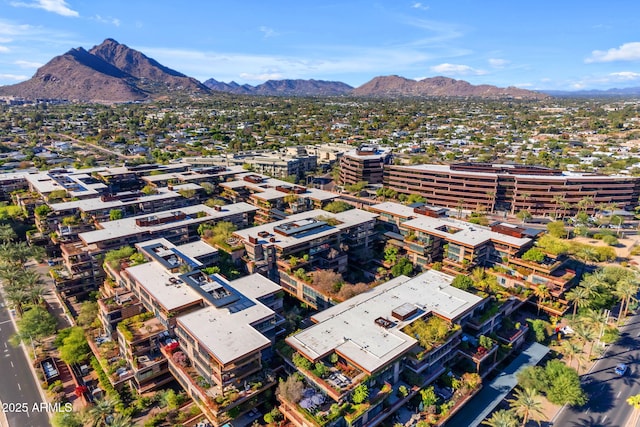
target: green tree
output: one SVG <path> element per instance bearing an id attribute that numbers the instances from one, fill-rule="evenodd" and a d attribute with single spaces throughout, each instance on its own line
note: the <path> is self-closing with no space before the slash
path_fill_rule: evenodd
<path id="1" fill-rule="evenodd" d="M 456 276 L 455 277 L 452 282 L 451 285 L 457 288 L 466 291 L 474 287 L 474 281 L 468 276 L 461 274 L 460 274 Z"/>
<path id="2" fill-rule="evenodd" d="M 123 218 L 123 211 L 120 209 L 111 209 L 109 212 L 109 219 L 112 221 L 118 220 Z"/>
<path id="3" fill-rule="evenodd" d="M 268 424 L 273 424 L 278 422 L 282 420 L 283 419 L 283 415 L 282 414 L 277 407 L 274 407 L 271 411 L 264 415 L 263 420 Z"/>
<path id="4" fill-rule="evenodd" d="M 27 342 L 34 341 L 38 342 L 42 339 L 55 334 L 57 322 L 54 316 L 49 313 L 46 309 L 39 306 L 33 306 L 25 311 L 21 319 L 17 320 L 18 332 L 18 337 L 22 340 Z"/>
<path id="5" fill-rule="evenodd" d="M 565 225 L 563 221 L 555 221 L 547 224 L 546 229 L 547 227 L 547 232 L 552 236 L 558 238 L 566 238 L 567 236 L 567 231 Z"/>
<path id="6" fill-rule="evenodd" d="M 436 404 L 438 399 L 433 386 L 431 386 L 424 389 L 420 390 L 420 394 L 422 403 L 425 408 L 427 408 Z"/>
<path id="7" fill-rule="evenodd" d="M 51 425 L 54 427 L 83 427 L 81 415 L 77 412 L 56 411 L 53 415 L 51 419 Z"/>
<path id="8" fill-rule="evenodd" d="M 346 202 L 342 201 L 334 201 L 329 203 L 323 207 L 323 210 L 333 213 L 338 213 L 346 211 L 352 209 L 354 209 L 354 206 Z"/>
<path id="9" fill-rule="evenodd" d="M 67 335 L 62 341 L 62 345 L 58 347 L 61 359 L 68 364 L 75 364 L 85 362 L 90 354 L 91 351 L 86 338 L 84 334 L 84 330 L 80 327 L 72 327 Z"/>
<path id="10" fill-rule="evenodd" d="M 368 399 L 369 395 L 369 391 L 367 385 L 365 384 L 359 384 L 354 390 L 352 396 L 352 400 L 354 404 L 359 404 L 363 402 Z"/>
<path id="11" fill-rule="evenodd" d="M 526 261 L 529 261 L 539 263 L 543 261 L 544 261 L 546 255 L 539 249 L 535 248 L 531 248 L 522 255 L 522 259 Z"/>
<path id="12" fill-rule="evenodd" d="M 414 269 L 413 265 L 410 260 L 402 256 L 397 264 L 392 267 L 390 271 L 393 277 L 398 277 L 402 275 L 411 275 Z"/>

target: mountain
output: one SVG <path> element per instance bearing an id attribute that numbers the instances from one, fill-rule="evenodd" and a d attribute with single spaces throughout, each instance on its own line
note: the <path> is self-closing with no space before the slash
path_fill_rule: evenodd
<path id="1" fill-rule="evenodd" d="M 160 84 L 171 90 L 184 90 L 192 92 L 197 92 L 208 93 L 209 91 L 203 84 L 196 80 L 176 71 L 162 65 L 153 59 L 146 56 L 142 53 L 112 39 L 108 38 L 101 44 L 92 48 L 89 52 L 130 75 L 139 79 L 143 82 L 150 82 L 156 85 Z"/>
<path id="2" fill-rule="evenodd" d="M 570 91 L 566 90 L 543 90 L 542 92 L 552 96 L 565 97 L 635 97 L 640 96 L 640 87 L 631 87 L 627 88 L 613 88 L 605 90 L 599 90 L 595 89 Z"/>
<path id="3" fill-rule="evenodd" d="M 292 79 L 278 80 L 270 80 L 257 86 L 245 85 L 239 85 L 234 82 L 228 83 L 220 82 L 214 79 L 210 79 L 204 82 L 209 89 L 219 91 L 237 94 L 275 96 L 338 96 L 350 94 L 353 88 L 345 83 L 332 81 Z"/>
<path id="4" fill-rule="evenodd" d="M 207 80 L 203 83 L 208 89 L 215 91 L 237 94 L 252 94 L 255 87 L 248 85 L 240 85 L 233 81 L 229 83 L 220 82 L 212 78 Z"/>
<path id="5" fill-rule="evenodd" d="M 417 97 L 421 96 L 448 97 L 512 98 L 533 99 L 541 99 L 548 98 L 548 95 L 515 87 L 501 88 L 490 85 L 474 85 L 462 80 L 457 80 L 441 76 L 429 78 L 417 81 L 394 75 L 377 77 L 353 90 L 351 95 L 366 97 Z"/>
<path id="6" fill-rule="evenodd" d="M 169 93 L 202 94 L 209 93 L 209 89 L 195 80 L 162 65 L 141 53 L 111 39 L 106 39 L 103 43 L 87 51 L 81 47 L 72 49 L 66 53 L 56 57 L 40 68 L 31 79 L 14 85 L 0 86 L 0 96 L 15 96 L 30 99 L 60 99 L 106 103 L 139 101 L 151 99 Z"/>

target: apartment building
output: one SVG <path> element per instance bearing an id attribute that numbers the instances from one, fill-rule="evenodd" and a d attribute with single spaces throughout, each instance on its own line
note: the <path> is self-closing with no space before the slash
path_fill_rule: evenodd
<path id="1" fill-rule="evenodd" d="M 276 384 L 276 377 L 267 367 L 272 354 L 271 347 L 277 337 L 283 333 L 282 294 L 280 286 L 257 274 L 230 282 L 216 274 L 208 274 L 204 271 L 205 265 L 198 259 L 212 261 L 217 251 L 203 242 L 175 246 L 163 238 L 136 245 L 148 262 L 120 269 L 109 268 L 114 287 L 110 292 L 136 299 L 146 309 L 144 313 L 121 319 L 117 324 L 117 337 L 121 355 L 127 359 L 127 368 L 121 372 L 140 392 L 152 390 L 174 377 L 194 400 L 213 424 L 219 426 L 256 408 L 265 399 L 263 392 Z M 99 305 L 103 324 L 111 326 L 114 320 L 109 317 L 109 304 L 103 302 Z"/>
<path id="2" fill-rule="evenodd" d="M 258 208 L 255 219 L 258 224 L 266 223 L 283 219 L 289 215 L 315 209 L 321 209 L 339 196 L 326 191 L 295 185 L 284 181 L 253 173 L 245 173 L 236 180 L 223 183 L 219 187 L 223 189 L 222 196 L 235 203 L 242 201 L 250 203 Z"/>
<path id="3" fill-rule="evenodd" d="M 375 225 L 377 215 L 363 210 L 355 209 L 335 214 L 321 210 L 314 210 L 289 216 L 287 219 L 238 231 L 233 234 L 243 242 L 245 248 L 247 265 L 250 272 L 259 272 L 280 283 L 284 290 L 304 302 L 316 308 L 322 308 L 333 304 L 331 299 L 314 288 L 308 279 L 306 272 L 316 269 L 327 269 L 342 273 L 346 271 L 349 263 L 368 259 L 376 236 Z"/>
<path id="4" fill-rule="evenodd" d="M 437 261 L 442 261 L 444 271 L 454 274 L 470 271 L 477 266 L 490 265 L 504 258 L 511 258 L 531 247 L 534 241 L 528 231 L 514 226 L 497 224 L 491 227 L 486 227 L 459 220 L 438 216 L 438 210 L 425 207 L 413 208 L 393 202 L 386 202 L 368 207 L 371 211 L 379 214 L 381 220 L 393 225 L 385 235 L 389 244 L 399 247 L 415 265 L 425 267 Z M 536 234 L 532 229 L 530 233 Z"/>
<path id="5" fill-rule="evenodd" d="M 379 184 L 383 183 L 383 173 L 385 166 L 390 164 L 392 160 L 392 156 L 390 150 L 380 148 L 376 146 L 363 144 L 356 149 L 344 153 L 340 159 L 340 181 L 342 185 L 355 184 L 362 181 L 372 184 Z"/>
<path id="6" fill-rule="evenodd" d="M 209 166 L 222 165 L 230 167 L 234 166 L 247 167 L 255 172 L 269 175 L 278 178 L 285 178 L 290 176 L 303 177 L 305 173 L 315 171 L 317 167 L 317 156 L 308 154 L 304 147 L 286 147 L 278 151 L 266 150 L 258 150 L 230 153 L 221 156 L 201 157 L 184 158 L 181 160 L 188 163 L 194 167 L 205 167 Z"/>
<path id="7" fill-rule="evenodd" d="M 451 286 L 452 277 L 440 272 L 430 270 L 413 278 L 400 276 L 315 315 L 310 319 L 316 324 L 286 338 L 286 342 L 294 351 L 293 361 L 308 387 L 331 399 L 316 403 L 315 414 L 328 414 L 333 403 L 343 403 L 360 384 L 367 384 L 369 392 L 369 405 L 355 415 L 349 414 L 325 425 L 336 426 L 355 426 L 376 425 L 392 415 L 404 402 L 389 403 L 389 396 L 396 395 L 398 383 L 406 371 L 419 380 L 422 388 L 444 372 L 448 361 L 456 356 L 462 333 L 461 326 L 484 306 L 482 298 Z M 301 402 L 291 402 L 281 399 L 281 411 L 291 423 L 299 427 L 319 425 L 309 421 L 301 412 Z M 440 325 L 447 332 L 435 342 L 420 341 L 417 331 L 427 322 Z M 320 377 L 299 360 L 301 356 L 312 365 L 323 363 L 325 373 Z M 418 391 L 418 387 L 404 399 L 409 399 Z"/>
<path id="8" fill-rule="evenodd" d="M 598 205 L 605 204 L 614 205 L 620 208 L 633 208 L 637 206 L 640 193 L 640 178 L 629 176 L 610 176 L 574 173 L 540 167 L 516 165 L 463 163 L 448 165 L 425 164 L 421 165 L 389 165 L 385 167 L 384 185 L 402 194 L 419 194 L 425 197 L 430 204 L 468 210 L 503 211 L 515 213 L 525 209 L 534 214 L 547 214 L 552 212 L 564 215 L 573 215 L 580 209 L 593 213 Z M 586 198 L 590 203 L 582 202 Z"/>
<path id="9" fill-rule="evenodd" d="M 98 229 L 78 234 L 79 241 L 60 245 L 63 261 L 63 266 L 51 270 L 58 291 L 66 295 L 86 292 L 96 289 L 105 277 L 98 256 L 112 250 L 157 238 L 165 238 L 175 244 L 186 243 L 198 239 L 197 227 L 202 224 L 213 224 L 223 221 L 231 222 L 239 228 L 245 227 L 252 222 L 252 217 L 257 208 L 245 203 L 222 206 L 211 208 L 204 205 L 187 206 L 174 210 L 98 223 Z"/>
<path id="10" fill-rule="evenodd" d="M 534 246 L 535 240 L 541 231 L 507 223 L 496 222 L 487 227 L 440 216 L 441 209 L 424 206 L 414 208 L 391 202 L 386 202 L 371 206 L 367 209 L 379 215 L 379 219 L 387 224 L 387 231 L 384 235 L 387 239 L 387 244 L 397 247 L 402 255 L 408 257 L 415 265 L 425 268 L 437 262 L 442 263 L 442 271 L 455 275 L 470 273 L 475 267 L 492 267 L 485 270 L 496 277 L 499 285 L 512 289 L 534 289 L 543 285 L 548 289 L 553 300 L 559 300 L 572 285 L 576 275 L 575 271 L 566 267 L 570 259 L 565 255 L 545 254 L 544 259 L 539 262 L 523 259 L 523 255 Z M 486 323 L 477 325 L 476 329 L 482 333 L 492 328 L 492 324 Z M 551 305 L 540 307 L 557 316 L 561 311 L 554 312 Z"/>

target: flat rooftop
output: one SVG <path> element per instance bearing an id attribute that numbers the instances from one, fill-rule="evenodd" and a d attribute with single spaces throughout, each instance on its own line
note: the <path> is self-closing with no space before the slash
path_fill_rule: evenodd
<path id="1" fill-rule="evenodd" d="M 233 232 L 247 243 L 249 237 L 256 237 L 259 244 L 272 244 L 281 248 L 285 248 L 329 236 L 355 226 L 374 220 L 379 215 L 359 209 L 354 209 L 336 214 L 317 209 L 298 214 L 292 215 L 283 220 Z M 303 223 L 306 229 L 295 233 L 291 232 L 283 235 L 274 230 L 284 230 Z M 330 225 L 322 219 L 332 219 L 337 221 L 337 225 Z M 315 222 L 315 226 L 309 225 Z"/>
<path id="2" fill-rule="evenodd" d="M 621 175 L 597 175 L 585 173 L 562 171 L 559 175 L 541 175 L 516 173 L 508 174 L 517 177 L 537 179 L 541 181 L 558 181 L 563 182 L 569 180 L 602 181 L 606 181 L 619 178 L 629 179 L 629 176 Z M 469 170 L 460 170 L 452 169 L 450 165 L 430 164 L 422 164 L 420 165 L 401 165 L 400 167 L 404 169 L 412 169 L 420 171 L 427 171 L 476 176 L 480 177 L 495 178 L 500 175 L 507 175 L 507 173 L 497 170 L 494 172 L 481 172 Z M 508 165 L 499 165 L 503 167 Z"/>
<path id="3" fill-rule="evenodd" d="M 243 202 L 239 203 L 222 206 L 220 211 L 202 204 L 175 209 L 168 211 L 160 212 L 150 215 L 142 215 L 113 221 L 103 222 L 99 224 L 100 229 L 79 234 L 80 239 L 89 244 L 135 235 L 141 233 L 147 233 L 151 235 L 160 231 L 197 224 L 209 221 L 222 221 L 227 217 L 251 212 L 255 212 L 258 208 Z M 136 219 L 160 218 L 174 213 L 181 213 L 186 215 L 185 219 L 168 222 L 161 224 L 145 226 L 140 226 L 136 224 Z"/>
<path id="4" fill-rule="evenodd" d="M 281 290 L 281 286 L 267 278 L 259 274 L 256 273 L 251 275 L 236 279 L 230 282 L 232 287 L 248 297 L 253 299 L 257 299 L 272 294 Z"/>
<path id="5" fill-rule="evenodd" d="M 176 310 L 184 306 L 193 304 L 203 299 L 199 294 L 188 285 L 184 283 L 178 278 L 178 274 L 174 274 L 156 262 L 148 262 L 140 265 L 127 268 L 126 271 L 151 297 L 159 302 L 168 312 Z"/>
<path id="6" fill-rule="evenodd" d="M 276 187 L 293 187 L 294 184 L 264 175 L 253 173 L 246 173 L 238 176 L 237 180 L 226 182 L 219 184 L 223 187 L 231 189 L 245 188 L 249 189 L 254 193 L 253 197 L 265 200 L 273 200 L 282 198 L 290 193 L 277 190 Z M 326 201 L 335 199 L 339 196 L 330 192 L 313 188 L 306 188 L 306 192 L 298 194 L 299 197 L 313 199 L 311 200 Z M 263 180 L 259 183 L 253 183 L 242 179 L 248 175 L 259 176 Z"/>
<path id="7" fill-rule="evenodd" d="M 317 314 L 312 317 L 316 324 L 286 339 L 287 343 L 311 359 L 316 360 L 336 351 L 343 355 L 370 373 L 377 371 L 412 348 L 418 340 L 400 331 L 404 326 L 429 313 L 434 313 L 445 318 L 455 320 L 474 308 L 483 299 L 474 295 L 451 286 L 452 277 L 440 272 L 430 270 L 413 278 L 400 276 Z M 403 321 L 392 316 L 392 312 L 397 309 L 407 313 L 410 305 L 417 310 L 416 314 Z M 389 321 L 388 328 L 383 327 L 376 320 L 381 318 Z"/>
<path id="8" fill-rule="evenodd" d="M 88 212 L 108 210 L 121 208 L 129 205 L 141 203 L 182 198 L 182 196 L 176 191 L 171 191 L 166 188 L 158 188 L 157 194 L 135 196 L 133 195 L 129 198 L 125 197 L 119 200 L 102 201 L 100 197 L 52 204 L 49 206 L 55 211 L 64 211 L 77 209 L 84 212 Z"/>
<path id="9" fill-rule="evenodd" d="M 273 311 L 261 303 L 253 299 L 242 296 L 239 300 L 229 305 L 218 308 L 211 306 L 177 317 L 177 322 L 187 330 L 222 364 L 228 364 L 248 354 L 270 347 L 271 341 L 259 332 L 251 325 L 265 320 L 274 315 Z"/>

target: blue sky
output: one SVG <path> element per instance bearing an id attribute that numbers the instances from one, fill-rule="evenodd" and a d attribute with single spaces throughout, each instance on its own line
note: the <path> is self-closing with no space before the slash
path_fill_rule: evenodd
<path id="1" fill-rule="evenodd" d="M 11 84 L 30 78 L 39 66 L 74 47 L 89 49 L 109 37 L 138 50 L 166 65 L 201 81 L 211 78 L 221 81 L 255 84 L 271 79 L 293 78 L 335 80 L 358 86 L 377 76 L 395 74 L 415 79 L 442 75 L 471 82 L 536 89 L 580 89 L 640 86 L 640 34 L 637 30 L 640 2 L 624 0 L 595 1 L 539 0 L 532 2 L 493 0 L 408 0 L 323 0 L 319 1 L 259 0 L 126 0 L 0 0 L 0 85 Z"/>

